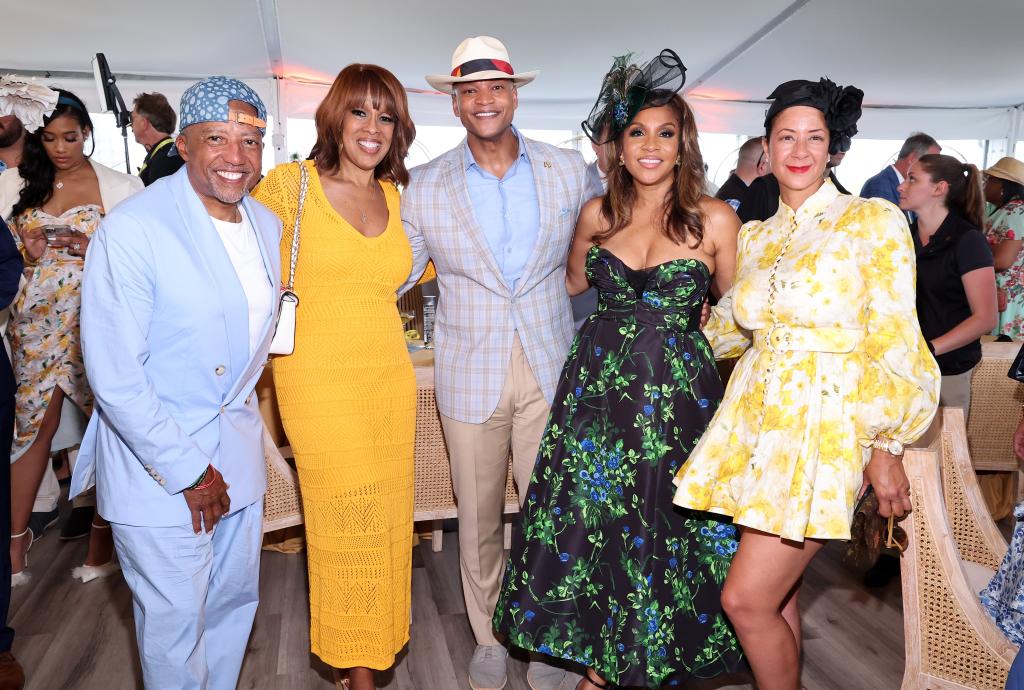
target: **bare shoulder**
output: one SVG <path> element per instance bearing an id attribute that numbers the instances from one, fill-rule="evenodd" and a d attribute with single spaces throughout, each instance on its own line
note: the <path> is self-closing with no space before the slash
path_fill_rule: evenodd
<path id="1" fill-rule="evenodd" d="M 705 218 L 705 236 L 714 241 L 724 233 L 734 236 L 738 233 L 740 226 L 740 221 L 734 210 L 728 203 L 713 197 L 706 195 L 700 201 L 700 208 Z"/>
<path id="2" fill-rule="evenodd" d="M 719 225 L 728 223 L 734 220 L 738 223 L 738 217 L 732 207 L 724 201 L 708 195 L 704 195 L 699 204 L 701 210 L 708 221 Z"/>
<path id="3" fill-rule="evenodd" d="M 595 197 L 584 203 L 581 209 L 577 225 L 576 234 L 577 241 L 584 240 L 590 242 L 594 235 L 606 229 L 608 224 L 601 211 L 602 201 L 603 197 Z"/>

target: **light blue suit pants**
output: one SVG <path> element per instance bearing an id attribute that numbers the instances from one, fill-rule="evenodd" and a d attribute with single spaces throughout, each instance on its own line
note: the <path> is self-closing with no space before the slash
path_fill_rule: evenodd
<path id="1" fill-rule="evenodd" d="M 235 690 L 258 603 L 263 501 L 259 501 L 222 519 L 211 533 L 194 534 L 191 525 L 171 527 L 143 527 L 112 523 L 114 542 L 126 582 L 132 591 L 137 640 L 146 690 Z"/>

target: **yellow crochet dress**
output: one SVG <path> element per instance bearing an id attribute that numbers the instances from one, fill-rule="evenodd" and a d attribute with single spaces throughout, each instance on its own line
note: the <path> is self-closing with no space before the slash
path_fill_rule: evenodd
<path id="1" fill-rule="evenodd" d="M 362 666 L 385 670 L 409 639 L 413 492 L 413 454 L 416 396 L 415 379 L 396 305 L 396 291 L 410 275 L 412 256 L 399 216 L 399 193 L 393 184 L 382 182 L 390 217 L 384 234 L 367 239 L 340 216 L 326 199 L 313 163 L 308 161 L 309 185 L 303 215 L 294 289 L 299 297 L 294 354 L 274 360 L 274 377 L 282 421 L 296 459 L 305 520 L 310 596 L 311 650 L 326 663 L 339 668 Z M 272 169 L 252 195 L 283 219 L 282 282 L 286 282 L 299 190 L 299 167 L 293 163 Z"/>
<path id="2" fill-rule="evenodd" d="M 735 281 L 731 292 L 715 307 L 705 332 L 718 358 L 741 355 L 721 403 L 706 432 L 677 476 L 676 505 L 732 516 L 735 523 L 797 541 L 808 539 L 849 539 L 852 514 L 873 441 L 880 436 L 910 444 L 925 432 L 937 408 L 940 378 L 938 367 L 921 334 L 916 313 L 915 256 L 904 215 L 890 202 L 843 195 L 828 181 L 795 212 L 783 204 L 770 220 L 745 224 L 740 232 Z"/>

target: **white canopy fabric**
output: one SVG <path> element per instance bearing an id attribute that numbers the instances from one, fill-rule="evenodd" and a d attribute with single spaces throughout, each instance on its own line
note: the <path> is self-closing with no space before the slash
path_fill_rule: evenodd
<path id="1" fill-rule="evenodd" d="M 137 0 L 116 13 L 109 3 L 88 0 L 67 3 L 6 1 L 0 73 L 38 75 L 42 81 L 74 90 L 100 111 L 89 60 L 97 52 L 104 52 L 127 102 L 140 91 L 161 91 L 174 103 L 191 81 L 216 73 L 243 78 L 262 95 L 278 123 L 289 117 L 311 117 L 337 70 L 352 62 L 373 62 L 391 69 L 410 92 L 411 109 L 418 125 L 455 125 L 449 97 L 431 92 L 422 75 L 449 71 L 452 49 L 468 35 L 490 34 L 506 42 L 516 70 L 540 69 L 539 79 L 521 90 L 517 123 L 524 128 L 576 130 L 589 111 L 611 58 L 631 51 L 650 58 L 666 46 L 678 52 L 688 68 L 686 92 L 703 132 L 758 133 L 762 125 L 765 96 L 782 80 L 824 76 L 863 88 L 867 107 L 859 128 L 863 137 L 897 140 L 920 128 L 941 139 L 996 139 L 1011 144 L 1024 136 L 1024 41 L 1024 1 L 1011 0 L 731 0 L 723 2 L 519 0 L 515 3 L 395 0 L 388 3 L 327 2 L 323 0 L 222 0 L 171 4 Z M 283 156 L 284 141 L 274 141 Z"/>

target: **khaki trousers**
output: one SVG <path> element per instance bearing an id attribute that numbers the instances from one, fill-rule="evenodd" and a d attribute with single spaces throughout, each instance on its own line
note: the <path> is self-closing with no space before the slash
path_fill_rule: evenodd
<path id="1" fill-rule="evenodd" d="M 971 380 L 974 368 L 957 375 L 945 375 L 941 376 L 940 405 L 946 407 L 959 407 L 964 409 L 965 424 L 969 414 L 971 395 Z"/>
<path id="2" fill-rule="evenodd" d="M 509 453 L 511 448 L 513 477 L 519 491 L 521 504 L 530 481 L 550 407 L 538 385 L 516 333 L 513 345 L 510 365 L 496 409 L 485 422 L 475 425 L 440 416 L 450 458 L 452 482 L 457 504 L 459 528 L 460 567 L 466 611 L 478 645 L 498 645 L 493 633 L 492 618 L 505 566 L 502 516 L 504 511 L 506 479 Z"/>

